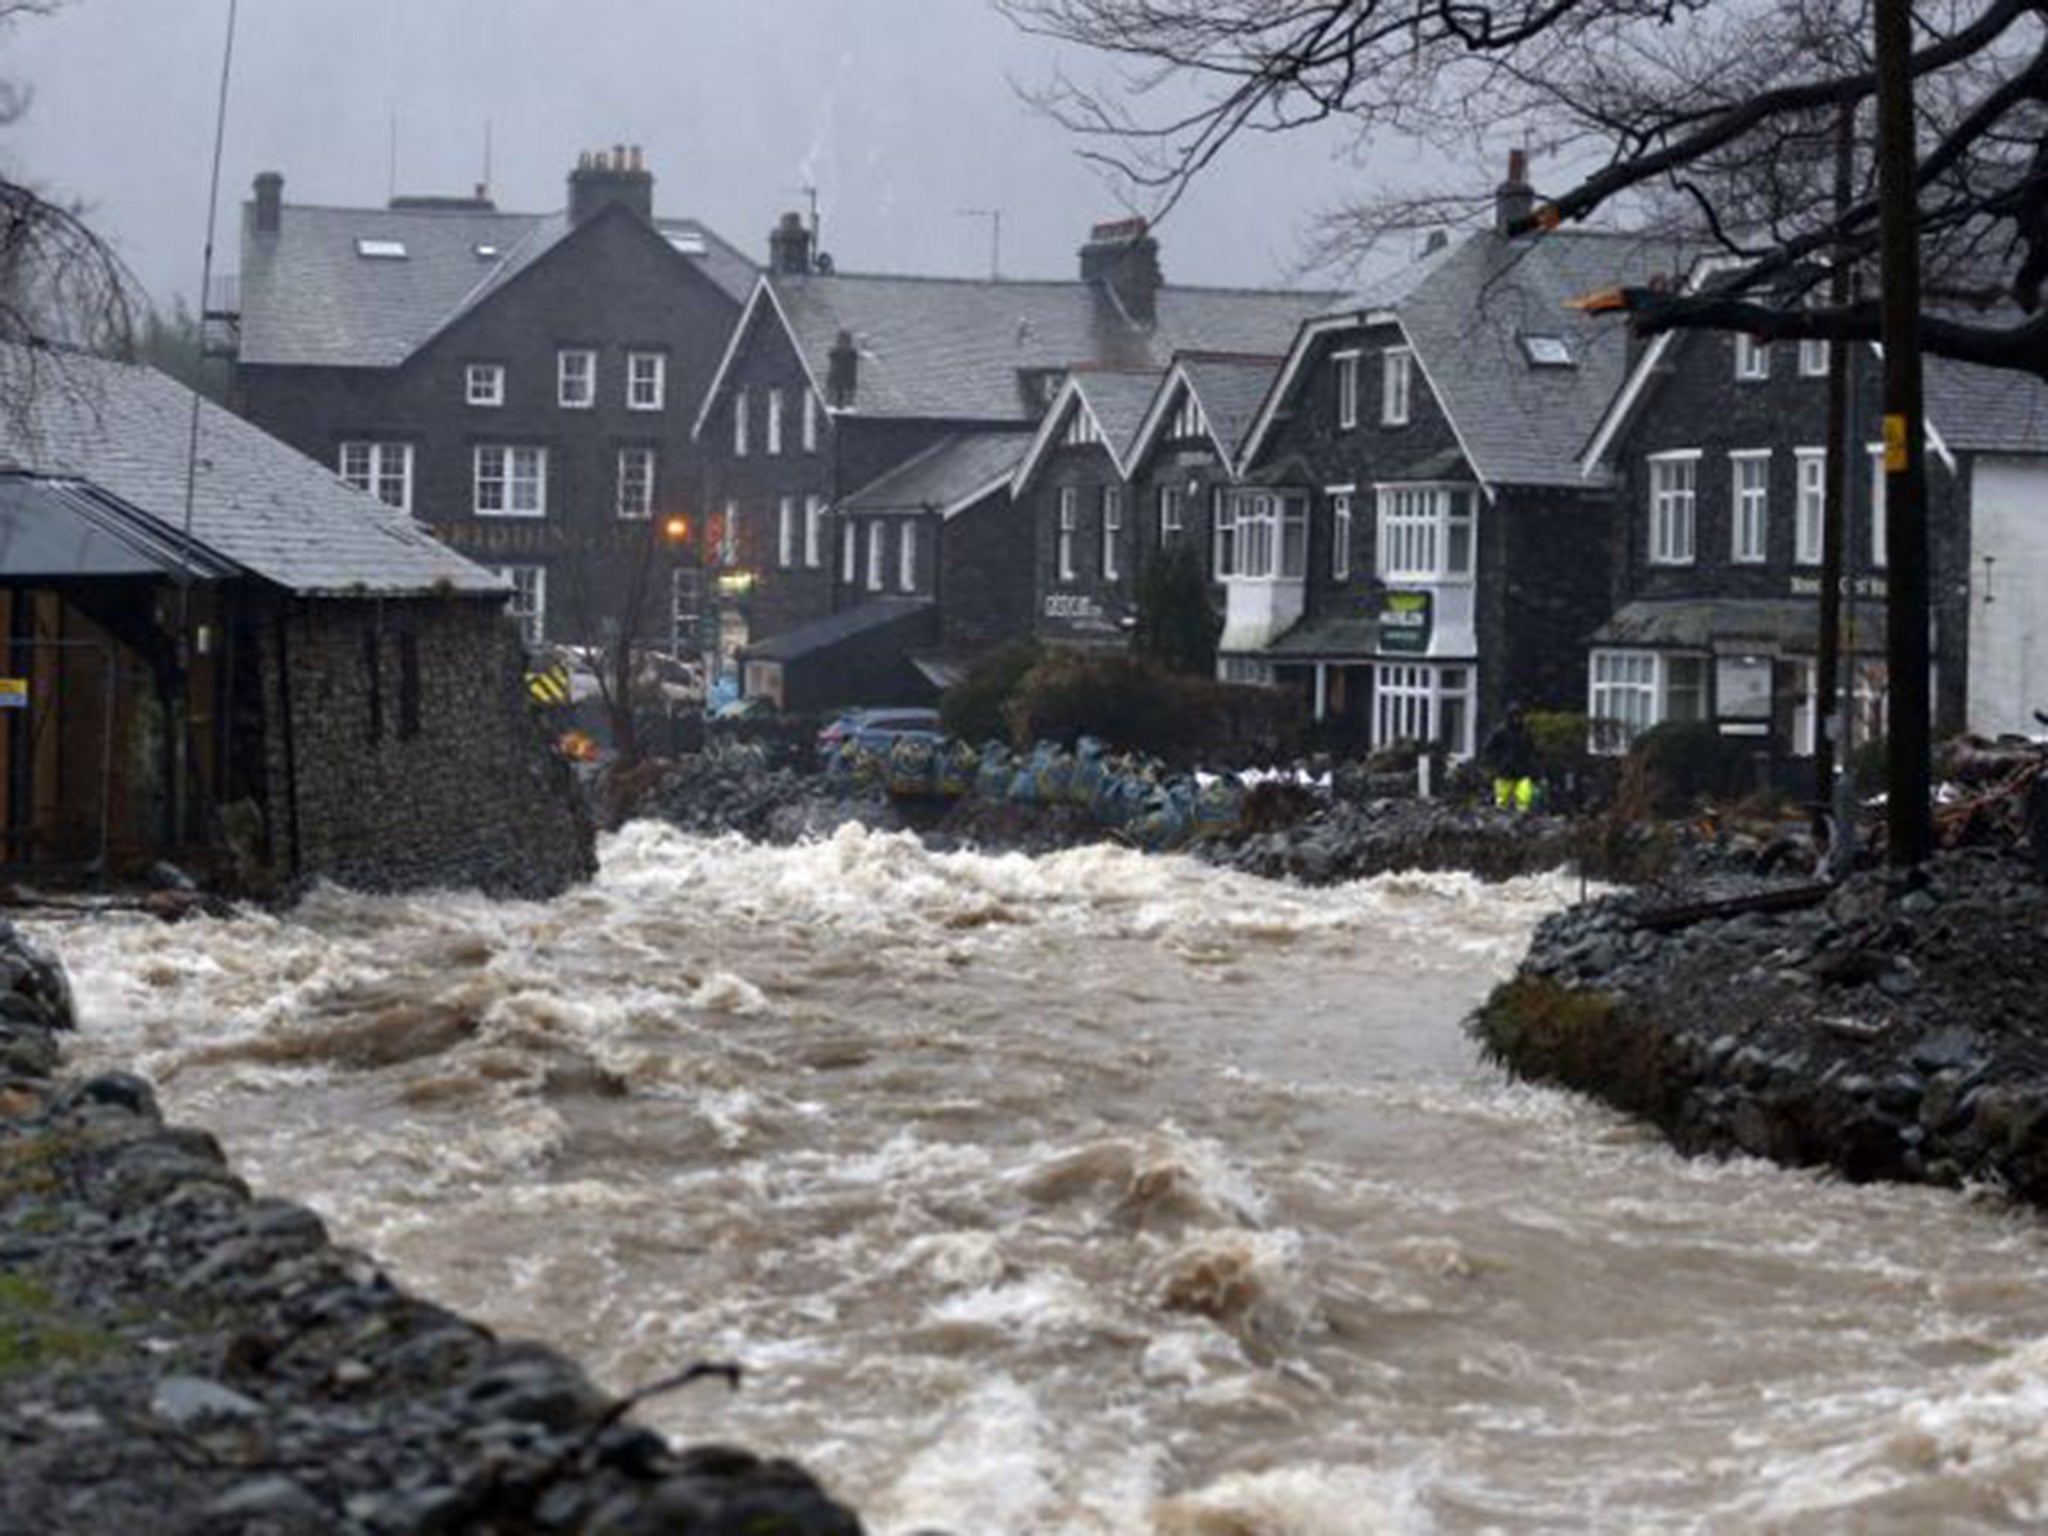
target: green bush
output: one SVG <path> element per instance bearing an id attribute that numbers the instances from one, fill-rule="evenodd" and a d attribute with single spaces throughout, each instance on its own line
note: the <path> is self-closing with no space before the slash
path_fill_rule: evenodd
<path id="1" fill-rule="evenodd" d="M 976 744 L 1010 736 L 1008 707 L 1021 680 L 1042 660 L 1043 650 L 1033 641 L 1015 641 L 981 658 L 965 677 L 944 692 L 938 705 L 943 726 L 953 738 Z"/>
<path id="2" fill-rule="evenodd" d="M 1224 623 L 1210 601 L 1208 581 L 1192 541 L 1180 541 L 1154 552 L 1144 566 L 1136 587 L 1133 647 L 1137 654 L 1170 670 L 1194 676 L 1213 677 L 1216 666 L 1216 647 Z"/>
<path id="3" fill-rule="evenodd" d="M 1064 649 L 1050 651 L 1020 682 L 1011 699 L 1008 714 L 1010 739 L 1020 744 L 1043 740 L 1069 743 L 1090 735 L 1117 749 L 1138 751 L 1175 762 L 1200 757 L 1210 763 L 1289 752 L 1298 745 L 1302 718 L 1301 703 L 1291 695 L 1271 689 L 1238 686 L 1169 670 L 1158 663 L 1125 653 Z"/>
<path id="4" fill-rule="evenodd" d="M 1684 814 L 1703 799 L 1731 800 L 1746 796 L 1757 788 L 1753 738 L 1724 737 L 1711 721 L 1664 722 L 1637 737 L 1628 756 L 1640 770 L 1655 812 L 1661 815 Z"/>
<path id="5" fill-rule="evenodd" d="M 1588 744 L 1589 720 L 1585 714 L 1576 712 L 1531 710 L 1525 713 L 1524 719 L 1538 762 L 1540 776 L 1555 779 L 1568 773 L 1583 772 L 1589 759 Z"/>

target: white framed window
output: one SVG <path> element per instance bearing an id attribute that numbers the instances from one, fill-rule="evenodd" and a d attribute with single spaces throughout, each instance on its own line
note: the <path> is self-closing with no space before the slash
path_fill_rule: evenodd
<path id="1" fill-rule="evenodd" d="M 492 408 L 504 405 L 505 371 L 504 365 L 487 363 L 470 363 L 465 366 L 465 403 L 473 407 Z"/>
<path id="2" fill-rule="evenodd" d="M 1358 409 L 1360 354 L 1356 351 L 1335 353 L 1332 358 L 1336 389 L 1336 405 L 1337 425 L 1340 430 L 1349 430 L 1356 427 L 1358 422 Z"/>
<path id="3" fill-rule="evenodd" d="M 1077 491 L 1071 485 L 1059 488 L 1056 559 L 1057 579 L 1062 582 L 1071 582 L 1076 579 L 1075 548 L 1078 524 Z"/>
<path id="4" fill-rule="evenodd" d="M 1413 354 L 1407 347 L 1387 348 L 1382 354 L 1382 425 L 1404 425 L 1410 422 L 1413 363 Z"/>
<path id="5" fill-rule="evenodd" d="M 541 517 L 546 515 L 547 471 L 547 449 L 533 446 L 477 445 L 473 458 L 473 511 L 477 516 Z"/>
<path id="6" fill-rule="evenodd" d="M 898 549 L 898 587 L 901 592 L 910 593 L 915 591 L 917 579 L 917 524 L 906 519 L 900 526 Z"/>
<path id="7" fill-rule="evenodd" d="M 1406 583 L 1459 583 L 1471 581 L 1475 571 L 1477 490 L 1474 486 L 1420 485 L 1384 485 L 1377 488 L 1376 573 L 1384 581 Z"/>
<path id="8" fill-rule="evenodd" d="M 1070 410 L 1064 428 L 1062 441 L 1065 446 L 1081 447 L 1104 442 L 1103 436 L 1092 414 L 1083 403 L 1077 400 Z"/>
<path id="9" fill-rule="evenodd" d="M 780 388 L 770 387 L 766 393 L 765 452 L 771 456 L 781 455 L 783 448 L 783 393 Z"/>
<path id="10" fill-rule="evenodd" d="M 519 627 L 523 641 L 529 649 L 538 648 L 544 639 L 546 603 L 546 568 L 535 565 L 511 565 L 491 567 L 492 574 L 511 581 L 513 589 L 505 611 Z"/>
<path id="11" fill-rule="evenodd" d="M 629 446 L 620 449 L 618 454 L 616 489 L 616 513 L 620 518 L 645 519 L 652 515 L 656 483 L 657 455 L 653 448 L 641 446 Z"/>
<path id="12" fill-rule="evenodd" d="M 1374 668 L 1373 746 L 1379 748 L 1405 742 L 1442 746 L 1454 757 L 1469 757 L 1472 752 L 1472 670 L 1469 666 L 1422 663 L 1378 663 Z"/>
<path id="13" fill-rule="evenodd" d="M 792 568 L 796 563 L 798 543 L 798 505 L 795 496 L 784 495 L 778 500 L 777 539 L 777 564 L 784 569 Z"/>
<path id="14" fill-rule="evenodd" d="M 1122 488 L 1114 486 L 1101 487 L 1100 501 L 1101 573 L 1105 580 L 1117 580 L 1120 574 L 1119 557 L 1123 525 Z"/>
<path id="15" fill-rule="evenodd" d="M 702 570 L 695 566 L 675 566 L 670 571 L 669 641 L 671 653 L 679 657 L 695 653 L 701 644 L 701 616 Z"/>
<path id="16" fill-rule="evenodd" d="M 807 568 L 815 569 L 822 566 L 826 503 L 824 496 L 814 494 L 806 496 L 804 505 L 803 562 Z"/>
<path id="17" fill-rule="evenodd" d="M 1185 518 L 1185 492 L 1180 486 L 1160 486 L 1158 494 L 1158 528 L 1159 541 L 1162 546 L 1183 533 Z"/>
<path id="18" fill-rule="evenodd" d="M 1888 730 L 1888 668 L 1884 660 L 1868 657 L 1844 658 L 1842 664 L 1848 668 L 1851 685 L 1851 729 L 1854 742 L 1867 742 L 1881 739 Z M 1818 717 L 1832 713 L 1839 701 L 1829 700 L 1825 709 L 1816 710 L 1817 669 L 1813 662 L 1801 661 L 1793 663 L 1794 702 L 1790 751 L 1796 756 L 1811 756 L 1816 749 Z"/>
<path id="19" fill-rule="evenodd" d="M 886 526 L 884 520 L 876 518 L 868 521 L 867 530 L 866 589 L 872 592 L 880 592 L 884 586 L 886 559 Z"/>
<path id="20" fill-rule="evenodd" d="M 666 354 L 656 351 L 633 351 L 627 353 L 627 409 L 635 411 L 660 411 L 665 405 Z"/>
<path id="21" fill-rule="evenodd" d="M 737 501 L 727 500 L 719 525 L 717 544 L 717 555 L 720 565 L 729 568 L 737 568 L 741 559 L 742 511 Z"/>
<path id="22" fill-rule="evenodd" d="M 1884 570 L 1888 559 L 1887 483 L 1884 465 L 1884 447 L 1882 443 L 1867 445 L 1870 470 L 1870 543 L 1868 563 L 1872 570 Z"/>
<path id="23" fill-rule="evenodd" d="M 1354 536 L 1353 490 L 1348 488 L 1333 488 L 1328 492 L 1332 517 L 1331 579 L 1335 581 L 1349 580 L 1351 573 L 1352 548 Z"/>
<path id="24" fill-rule="evenodd" d="M 1821 339 L 1804 339 L 1799 342 L 1797 368 L 1802 377 L 1825 377 L 1831 370 L 1831 343 Z"/>
<path id="25" fill-rule="evenodd" d="M 1640 650 L 1597 650 L 1592 653 L 1589 674 L 1589 717 L 1592 729 L 1591 751 L 1620 754 L 1643 732 L 1666 721 L 1698 721 L 1707 718 L 1708 656 Z"/>
<path id="26" fill-rule="evenodd" d="M 852 586 L 857 581 L 858 526 L 850 520 L 842 520 L 841 554 L 841 581 L 847 586 Z"/>
<path id="27" fill-rule="evenodd" d="M 1770 353 L 1769 343 L 1749 333 L 1737 333 L 1734 339 L 1734 377 L 1743 381 L 1765 380 L 1769 375 Z"/>
<path id="28" fill-rule="evenodd" d="M 1223 487 L 1216 487 L 1212 492 L 1211 525 L 1211 553 L 1212 579 L 1221 582 L 1235 576 L 1237 562 L 1236 503 Z"/>
<path id="29" fill-rule="evenodd" d="M 819 443 L 819 407 L 816 395 L 807 386 L 803 392 L 801 435 L 802 451 L 807 454 L 818 452 Z"/>
<path id="30" fill-rule="evenodd" d="M 1199 401 L 1191 389 L 1183 388 L 1177 403 L 1170 436 L 1175 439 L 1186 440 L 1199 438 L 1207 433 L 1207 424 Z"/>
<path id="31" fill-rule="evenodd" d="M 735 457 L 745 458 L 749 451 L 749 417 L 750 411 L 749 392 L 745 387 L 735 390 L 733 401 L 733 452 Z"/>
<path id="32" fill-rule="evenodd" d="M 355 488 L 371 493 L 387 505 L 409 514 L 412 505 L 413 449 L 411 444 L 399 442 L 352 441 L 340 444 L 339 472 L 342 479 Z"/>
<path id="33" fill-rule="evenodd" d="M 1826 488 L 1826 454 L 1823 448 L 1800 448 L 1795 451 L 1797 492 L 1794 559 L 1801 565 L 1819 565 L 1823 558 Z"/>
<path id="34" fill-rule="evenodd" d="M 1229 499 L 1233 509 L 1235 550 L 1231 575 L 1234 580 L 1301 580 L 1307 575 L 1307 493 L 1258 490 L 1233 492 Z"/>
<path id="35" fill-rule="evenodd" d="M 594 406 L 596 399 L 597 353 L 589 349 L 563 349 L 558 352 L 558 406 L 568 409 L 587 409 Z"/>
<path id="36" fill-rule="evenodd" d="M 1648 461 L 1650 497 L 1649 563 L 1664 565 L 1689 564 L 1695 559 L 1696 493 L 1700 451 L 1690 450 L 1651 456 Z"/>
<path id="37" fill-rule="evenodd" d="M 1731 488 L 1731 562 L 1741 564 L 1765 562 L 1768 551 L 1768 494 L 1771 450 L 1738 450 L 1730 452 Z"/>

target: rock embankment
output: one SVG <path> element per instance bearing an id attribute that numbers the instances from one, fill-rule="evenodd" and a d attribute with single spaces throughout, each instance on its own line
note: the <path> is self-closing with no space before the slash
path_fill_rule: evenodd
<path id="1" fill-rule="evenodd" d="M 304 1206 L 252 1197 L 206 1132 L 165 1125 L 146 1081 L 120 1073 L 73 1081 L 59 1077 L 59 1035 L 72 1024 L 70 996 L 59 965 L 0 923 L 0 1467 L 0 1532 L 203 1533 L 207 1536 L 417 1536 L 447 1532 L 688 1533 L 692 1536 L 857 1536 L 861 1525 L 797 1466 L 714 1445 L 678 1451 L 631 1419 L 563 1357 L 536 1345 L 512 1343 L 394 1286 L 368 1257 L 331 1244 L 318 1217 Z M 726 1391 L 715 1379 L 687 1389 Z"/>
<path id="2" fill-rule="evenodd" d="M 1829 1165 L 1852 1179 L 1993 1183 L 2034 1204 L 2048 1204 L 2048 887 L 2023 857 L 1985 848 L 1941 854 L 1909 881 L 1880 870 L 1858 873 L 1834 888 L 1758 880 L 1644 888 L 1574 908 L 1545 921 L 1516 977 L 1498 989 L 1471 1022 L 1487 1051 L 1519 1075 L 1578 1088 L 1655 1122 L 1685 1151 L 1757 1154 L 1795 1165 Z M 1737 911 L 1709 903 L 1762 895 L 1764 908 Z"/>

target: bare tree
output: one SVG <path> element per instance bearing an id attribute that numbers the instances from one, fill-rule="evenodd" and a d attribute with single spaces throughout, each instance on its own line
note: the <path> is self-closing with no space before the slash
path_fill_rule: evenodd
<path id="1" fill-rule="evenodd" d="M 1685 228 L 1738 259 L 1699 292 L 1632 296 L 1640 328 L 1738 327 L 1768 338 L 1870 339 L 1879 332 L 1875 302 L 1817 303 L 1827 262 L 1875 260 L 1878 201 L 1866 178 L 1841 210 L 1828 193 L 1833 125 L 1847 112 L 1868 142 L 1876 88 L 1868 0 L 1801 0 L 1752 7 L 1718 0 L 993 0 L 1024 28 L 1100 51 L 1123 66 L 1114 86 L 1059 79 L 1037 93 L 1042 105 L 1086 140 L 1084 152 L 1155 194 L 1162 211 L 1238 137 L 1337 124 L 1363 149 L 1405 137 L 1472 160 L 1474 144 L 1506 138 L 1541 149 L 1564 185 L 1539 202 L 1526 225 L 1542 229 L 1608 212 Z M 1922 325 L 1929 352 L 2048 376 L 2048 6 L 2041 0 L 1924 0 L 1914 12 L 1920 214 L 1930 294 L 1940 306 Z M 1476 213 L 1487 190 L 1416 196 L 1394 188 L 1334 215 L 1324 243 L 1356 249 L 1386 234 Z"/>
<path id="2" fill-rule="evenodd" d="M 88 225 L 79 206 L 52 199 L 10 167 L 0 166 L 0 342 L 79 349 L 121 357 L 133 356 L 139 323 L 145 311 L 137 284 L 116 251 Z M 47 15 L 60 8 L 64 0 L 0 0 L 0 39 L 23 18 Z M 32 103 L 32 92 L 19 81 L 0 78 L 0 129 L 20 120 Z"/>

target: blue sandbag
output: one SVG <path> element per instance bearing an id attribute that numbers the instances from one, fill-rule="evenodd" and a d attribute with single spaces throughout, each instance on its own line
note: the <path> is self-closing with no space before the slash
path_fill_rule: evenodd
<path id="1" fill-rule="evenodd" d="M 895 737 L 889 749 L 886 774 L 887 792 L 894 797 L 921 798 L 935 796 L 938 790 L 940 763 L 940 738 L 922 733 L 904 733 Z"/>
<path id="2" fill-rule="evenodd" d="M 1006 798 L 1016 771 L 1014 755 L 1001 741 L 991 740 L 982 747 L 974 786 L 976 795 L 983 800 L 996 801 Z"/>

